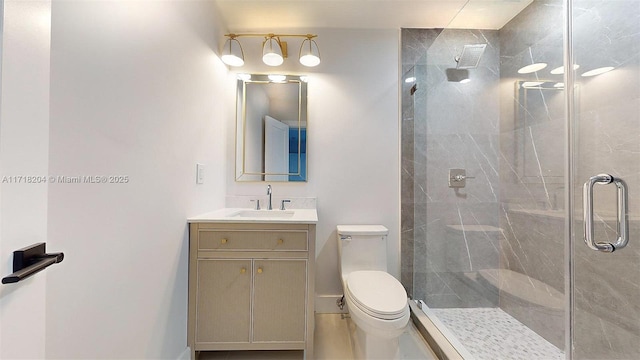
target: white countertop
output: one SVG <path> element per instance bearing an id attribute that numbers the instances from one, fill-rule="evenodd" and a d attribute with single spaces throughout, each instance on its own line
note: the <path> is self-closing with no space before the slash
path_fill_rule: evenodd
<path id="1" fill-rule="evenodd" d="M 277 223 L 300 224 L 314 224 L 318 222 L 317 209 L 288 209 L 283 212 L 282 210 L 260 210 L 258 211 L 245 208 L 225 208 L 191 217 L 186 220 L 190 223 L 202 222 L 219 223 Z M 285 217 L 277 215 L 282 215 L 285 211 L 288 216 Z M 243 216 L 237 216 L 242 212 L 246 214 Z"/>

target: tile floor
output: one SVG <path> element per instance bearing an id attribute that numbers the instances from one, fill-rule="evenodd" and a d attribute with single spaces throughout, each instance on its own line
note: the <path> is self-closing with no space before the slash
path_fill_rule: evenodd
<path id="1" fill-rule="evenodd" d="M 438 318 L 457 338 L 471 355 L 477 360 L 494 360 L 498 359 L 521 360 L 561 360 L 565 358 L 564 352 L 546 340 L 510 315 L 498 308 L 448 308 L 434 309 L 430 309 Z"/>
<path id="2" fill-rule="evenodd" d="M 355 330 L 355 326 L 350 319 L 344 318 L 339 314 L 316 314 L 315 341 L 315 360 L 348 360 L 353 359 L 353 352 L 351 346 L 350 334 Z M 243 352 L 222 351 L 220 352 L 200 352 L 199 360 L 297 360 L 303 359 L 303 351 L 261 351 Z M 401 359 L 406 360 L 435 360 L 437 359 L 411 322 L 407 329 L 400 339 Z"/>

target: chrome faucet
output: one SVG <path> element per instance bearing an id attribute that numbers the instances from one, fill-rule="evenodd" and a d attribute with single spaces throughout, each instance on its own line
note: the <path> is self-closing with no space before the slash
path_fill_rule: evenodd
<path id="1" fill-rule="evenodd" d="M 268 206 L 267 210 L 272 210 L 272 189 L 271 185 L 268 185 L 267 188 L 267 195 L 269 196 L 268 201 Z"/>

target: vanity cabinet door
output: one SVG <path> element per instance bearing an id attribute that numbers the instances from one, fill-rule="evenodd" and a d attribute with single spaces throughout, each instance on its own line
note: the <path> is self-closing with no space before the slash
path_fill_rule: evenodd
<path id="1" fill-rule="evenodd" d="M 251 289 L 252 264 L 250 259 L 243 260 L 229 259 L 197 259 L 197 282 L 196 309 L 197 313 L 196 338 L 196 343 L 248 343 L 250 339 Z"/>
<path id="2" fill-rule="evenodd" d="M 305 339 L 306 322 L 307 264 L 307 259 L 270 259 L 268 260 L 254 260 L 254 269 L 253 338 L 253 342 L 298 342 L 303 343 Z"/>

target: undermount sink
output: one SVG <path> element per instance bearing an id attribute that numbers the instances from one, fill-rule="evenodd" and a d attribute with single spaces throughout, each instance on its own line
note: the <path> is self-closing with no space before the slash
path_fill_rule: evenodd
<path id="1" fill-rule="evenodd" d="M 295 212 L 292 210 L 242 210 L 232 215 L 233 217 L 254 218 L 292 218 Z"/>

